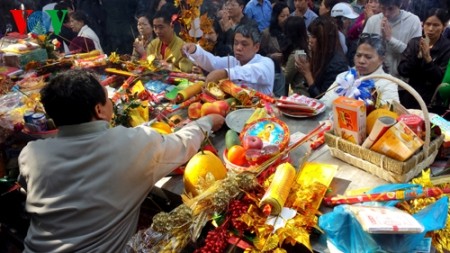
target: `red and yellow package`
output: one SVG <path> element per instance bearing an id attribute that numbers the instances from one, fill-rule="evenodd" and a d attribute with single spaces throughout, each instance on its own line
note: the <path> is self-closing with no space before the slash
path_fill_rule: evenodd
<path id="1" fill-rule="evenodd" d="M 334 126 L 335 134 L 339 136 L 344 139 L 359 145 L 363 142 L 366 137 L 366 107 L 363 101 L 351 98 L 345 97 L 339 97 L 333 101 L 333 112 Z"/>

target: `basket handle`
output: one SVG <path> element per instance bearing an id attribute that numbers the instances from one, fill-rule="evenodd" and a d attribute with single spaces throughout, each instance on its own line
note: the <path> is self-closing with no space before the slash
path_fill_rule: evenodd
<path id="1" fill-rule="evenodd" d="M 395 83 L 406 90 L 416 99 L 420 106 L 423 113 L 424 120 L 425 124 L 425 139 L 423 149 L 425 152 L 425 154 L 428 154 L 429 147 L 430 141 L 430 133 L 431 129 L 430 124 L 429 113 L 427 107 L 420 94 L 413 88 L 408 84 L 403 81 L 388 74 L 372 74 L 374 75 L 369 75 L 358 78 L 362 81 L 370 79 L 386 79 Z"/>

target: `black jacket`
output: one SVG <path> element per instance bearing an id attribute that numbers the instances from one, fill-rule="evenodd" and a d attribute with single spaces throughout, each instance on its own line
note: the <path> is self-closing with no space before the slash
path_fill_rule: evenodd
<path id="1" fill-rule="evenodd" d="M 442 36 L 434 45 L 429 52 L 433 60 L 427 64 L 423 58 L 418 58 L 420 37 L 414 38 L 410 40 L 405 50 L 402 54 L 402 59 L 398 66 L 398 72 L 400 75 L 409 79 L 408 83 L 421 95 L 426 105 L 429 105 L 435 90 L 440 83 L 441 83 L 450 58 L 450 41 Z M 401 96 L 401 103 L 407 108 L 419 108 L 417 101 L 408 93 Z"/>
<path id="2" fill-rule="evenodd" d="M 343 72 L 348 70 L 349 68 L 345 55 L 341 52 L 336 52 L 331 59 L 326 67 L 322 72 L 322 73 L 315 77 L 314 84 L 308 88 L 308 92 L 310 93 L 310 97 L 315 98 L 326 92 L 327 90 L 335 80 L 337 75 Z"/>

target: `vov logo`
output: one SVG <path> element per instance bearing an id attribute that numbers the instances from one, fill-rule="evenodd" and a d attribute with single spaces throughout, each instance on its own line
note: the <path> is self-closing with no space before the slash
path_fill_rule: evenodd
<path id="1" fill-rule="evenodd" d="M 40 11 L 26 10 L 25 9 L 22 3 L 21 6 L 21 10 L 9 10 L 13 16 L 14 20 L 20 34 L 25 34 L 29 31 L 38 34 L 44 34 L 48 32 L 51 24 L 53 28 L 55 34 L 57 35 L 61 32 L 61 28 L 63 24 L 63 21 L 66 16 L 68 12 L 67 10 L 47 10 L 44 12 Z M 61 20 L 58 16 L 58 11 L 62 11 Z M 49 17 L 50 22 L 46 21 Z"/>

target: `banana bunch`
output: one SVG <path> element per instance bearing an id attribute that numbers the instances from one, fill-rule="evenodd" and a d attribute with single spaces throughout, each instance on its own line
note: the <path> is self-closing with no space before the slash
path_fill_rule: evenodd
<path id="1" fill-rule="evenodd" d="M 252 115 L 249 118 L 246 122 L 246 124 L 249 124 L 255 121 L 263 118 L 267 118 L 269 116 L 265 108 L 256 108 Z"/>

